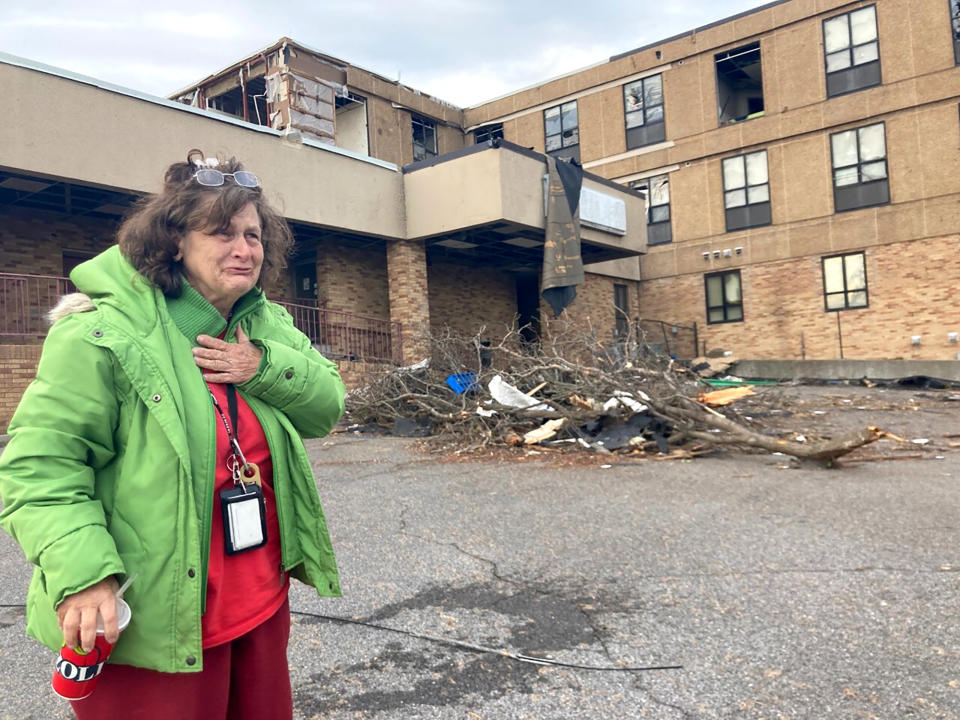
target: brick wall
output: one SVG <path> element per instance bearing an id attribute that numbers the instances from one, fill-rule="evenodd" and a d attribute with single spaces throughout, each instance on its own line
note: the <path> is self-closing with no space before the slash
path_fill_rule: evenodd
<path id="1" fill-rule="evenodd" d="M 68 215 L 31 209 L 25 210 L 0 211 L 0 272 L 60 276 L 64 273 L 62 252 L 71 250 L 83 253 L 98 253 L 114 244 L 117 222 Z"/>
<path id="2" fill-rule="evenodd" d="M 865 250 L 869 307 L 829 313 L 824 310 L 822 269 L 820 255 L 741 267 L 744 322 L 706 324 L 703 274 L 691 274 L 642 282 L 640 315 L 684 324 L 699 323 L 701 343 L 710 348 L 724 348 L 741 357 L 764 359 L 839 359 L 841 340 L 845 359 L 919 359 L 956 360 L 960 345 L 947 341 L 948 332 L 960 332 L 960 322 L 952 300 L 960 273 L 960 259 L 956 252 L 960 236 L 955 235 L 872 247 Z M 912 335 L 922 336 L 921 345 L 911 345 Z"/>
<path id="3" fill-rule="evenodd" d="M 333 244 L 325 244 L 318 248 L 317 266 L 318 278 L 318 299 L 320 307 L 368 316 L 386 320 L 390 320 L 390 303 L 388 287 L 386 251 L 384 247 L 372 246 L 362 249 Z"/>
<path id="4" fill-rule="evenodd" d="M 401 323 L 403 336 L 402 341 L 403 362 L 410 365 L 429 355 L 428 345 L 420 330 L 430 326 L 426 256 L 424 242 L 396 240 L 387 244 L 387 261 L 390 320 Z"/>
<path id="5" fill-rule="evenodd" d="M 606 276 L 586 273 L 584 283 L 577 287 L 577 297 L 558 319 L 554 319 L 552 308 L 541 299 L 540 310 L 544 333 L 551 332 L 550 328 L 572 324 L 602 340 L 613 340 L 616 324 L 616 316 L 614 300 L 614 284 L 627 285 L 628 305 L 628 314 L 631 318 L 636 316 L 639 303 L 639 282 L 613 278 Z"/>
<path id="6" fill-rule="evenodd" d="M 515 323 L 518 310 L 514 275 L 499 270 L 487 268 L 471 268 L 460 265 L 433 261 L 429 269 L 429 295 L 431 326 L 436 329 L 446 326 L 465 334 L 472 334 L 485 327 L 485 336 L 493 340 L 504 336 Z"/>
<path id="7" fill-rule="evenodd" d="M 25 389 L 34 379 L 42 345 L 0 345 L 0 433 L 4 433 Z"/>

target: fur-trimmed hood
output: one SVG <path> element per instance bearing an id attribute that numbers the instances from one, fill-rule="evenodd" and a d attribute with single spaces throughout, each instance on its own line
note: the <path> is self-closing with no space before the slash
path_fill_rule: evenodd
<path id="1" fill-rule="evenodd" d="M 46 315 L 49 324 L 52 326 L 56 321 L 73 313 L 90 311 L 96 309 L 90 297 L 84 293 L 77 292 L 62 296 L 58 302 Z"/>

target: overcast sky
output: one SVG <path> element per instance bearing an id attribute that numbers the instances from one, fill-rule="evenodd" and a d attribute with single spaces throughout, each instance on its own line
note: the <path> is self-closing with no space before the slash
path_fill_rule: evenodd
<path id="1" fill-rule="evenodd" d="M 287 36 L 307 46 L 464 107 L 473 105 L 569 71 L 603 61 L 611 56 L 765 4 L 764 0 L 559 0 L 539 0 L 352 0 L 345 2 L 294 0 L 274 4 L 264 0 L 205 1 L 162 0 L 146 3 L 123 0 L 42 0 L 38 2 L 0 0 L 0 51 L 34 60 L 151 94 L 167 96 Z"/>

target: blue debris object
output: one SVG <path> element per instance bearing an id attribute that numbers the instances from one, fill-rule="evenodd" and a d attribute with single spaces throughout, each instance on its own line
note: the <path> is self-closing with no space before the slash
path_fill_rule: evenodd
<path id="1" fill-rule="evenodd" d="M 458 373 L 452 374 L 446 378 L 446 382 L 451 389 L 458 395 L 476 388 L 477 383 L 476 374 L 472 372 Z"/>

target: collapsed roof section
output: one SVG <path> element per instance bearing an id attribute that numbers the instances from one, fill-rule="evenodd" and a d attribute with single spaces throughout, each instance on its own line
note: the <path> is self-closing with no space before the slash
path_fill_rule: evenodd
<path id="1" fill-rule="evenodd" d="M 297 132 L 305 139 L 331 144 L 365 155 L 380 155 L 371 151 L 370 135 L 378 131 L 376 126 L 398 108 L 436 119 L 444 125 L 462 127 L 462 112 L 459 108 L 394 81 L 306 47 L 288 38 L 282 38 L 274 44 L 170 96 L 171 100 L 210 111 L 224 113 L 254 124 L 271 127 L 282 132 Z M 383 157 L 392 163 L 399 158 Z M 379 107 L 369 107 L 374 100 Z"/>

